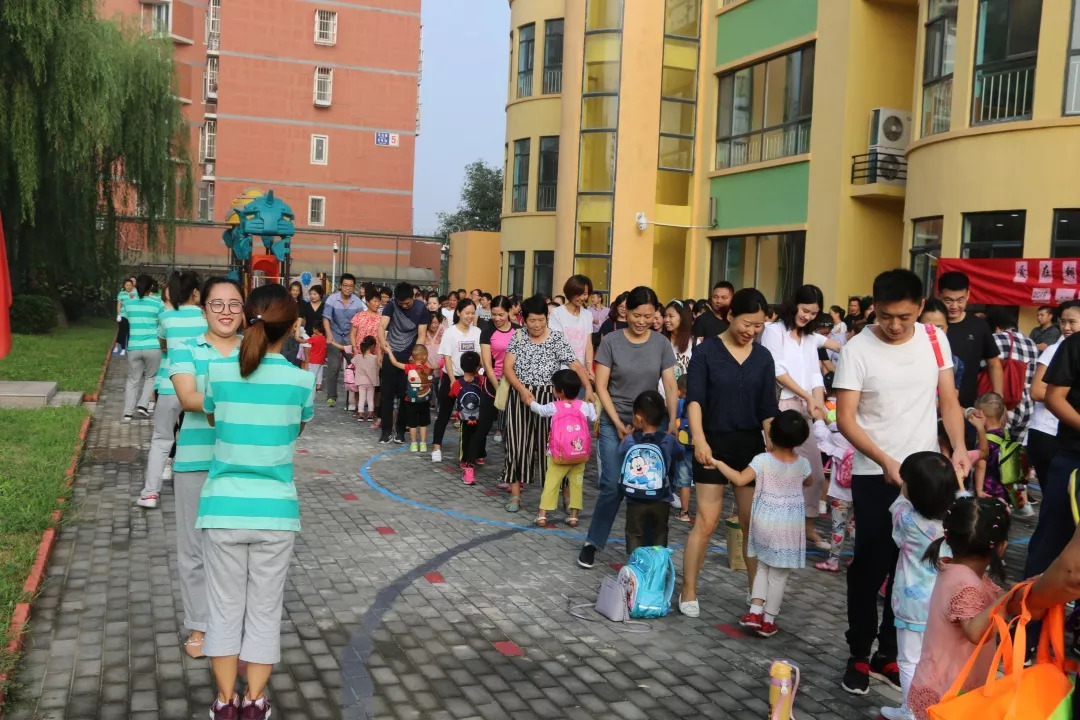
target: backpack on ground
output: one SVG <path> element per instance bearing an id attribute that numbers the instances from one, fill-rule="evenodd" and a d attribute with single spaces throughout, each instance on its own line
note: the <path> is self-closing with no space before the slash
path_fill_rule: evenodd
<path id="1" fill-rule="evenodd" d="M 555 465 L 577 465 L 587 461 L 591 453 L 591 436 L 589 424 L 581 410 L 582 400 L 560 400 L 555 402 L 556 410 L 552 420 L 548 446 L 552 461 Z"/>
<path id="2" fill-rule="evenodd" d="M 1001 484 L 1006 487 L 1023 483 L 1024 478 L 1022 457 L 1024 449 L 1020 443 L 1011 439 L 1009 432 L 1006 428 L 1003 437 L 993 433 L 986 433 L 987 441 L 999 447 L 998 460 L 998 474 Z"/>
<path id="3" fill-rule="evenodd" d="M 640 442 L 630 447 L 623 461 L 620 480 L 624 493 L 627 497 L 639 499 L 652 499 L 664 496 L 669 482 L 668 471 L 661 448 L 654 443 Z"/>
<path id="4" fill-rule="evenodd" d="M 1012 332 L 1005 332 L 1009 339 L 1008 351 L 1000 355 L 1003 376 L 1002 385 L 1002 396 L 1007 410 L 1013 410 L 1021 403 L 1027 380 L 1028 362 L 1016 359 L 1013 355 L 1015 338 Z M 988 371 L 984 369 L 978 373 L 978 394 L 982 395 L 993 391 Z"/>
<path id="5" fill-rule="evenodd" d="M 479 376 L 471 382 L 462 377 L 459 381 L 460 385 L 457 400 L 457 404 L 462 422 L 471 425 L 478 424 L 480 408 L 480 391 Z"/>
<path id="6" fill-rule="evenodd" d="M 852 483 L 854 451 L 854 447 L 849 447 L 845 452 L 843 458 L 830 457 L 827 464 L 828 468 L 831 472 L 831 477 L 839 487 L 847 489 L 851 487 Z"/>
<path id="7" fill-rule="evenodd" d="M 627 606 L 630 618 L 657 618 L 664 617 L 670 612 L 676 574 L 672 558 L 673 551 L 665 547 L 654 546 L 635 548 L 628 562 L 619 572 L 618 581 L 625 589 Z"/>

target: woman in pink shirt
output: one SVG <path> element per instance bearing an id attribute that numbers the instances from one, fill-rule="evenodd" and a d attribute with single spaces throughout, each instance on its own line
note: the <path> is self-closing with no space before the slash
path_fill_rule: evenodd
<path id="1" fill-rule="evenodd" d="M 485 375 L 488 379 L 484 386 L 487 392 L 481 392 L 481 405 L 477 428 L 473 435 L 473 455 L 482 466 L 486 453 L 486 445 L 487 435 L 496 418 L 498 412 L 494 404 L 495 395 L 503 374 L 503 364 L 507 349 L 516 332 L 521 327 L 511 322 L 511 312 L 515 304 L 508 296 L 499 295 L 490 302 L 491 324 L 482 331 L 480 342 L 482 363 Z"/>

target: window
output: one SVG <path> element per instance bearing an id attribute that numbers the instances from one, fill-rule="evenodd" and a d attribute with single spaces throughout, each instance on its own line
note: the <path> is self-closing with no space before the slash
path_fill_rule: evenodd
<path id="1" fill-rule="evenodd" d="M 1080 257 L 1080 209 L 1062 209 L 1054 211 L 1054 225 L 1052 235 L 1051 256 L 1056 258 L 1061 257 L 1073 258 Z"/>
<path id="2" fill-rule="evenodd" d="M 206 85 L 205 92 L 208 99 L 212 98 L 216 99 L 218 91 L 219 65 L 219 58 L 216 56 L 209 56 L 207 59 L 206 72 Z"/>
<path id="3" fill-rule="evenodd" d="M 314 104 L 317 106 L 326 107 L 330 106 L 332 97 L 332 87 L 333 69 L 324 67 L 317 67 L 315 70 L 314 85 Z"/>
<path id="4" fill-rule="evenodd" d="M 965 258 L 983 259 L 992 258 L 1019 258 L 1023 256 L 1023 245 L 1026 215 L 1024 211 L 1003 211 L 1005 212 L 971 213 L 964 215 L 964 232 L 960 255 Z"/>
<path id="5" fill-rule="evenodd" d="M 698 0 L 666 0 L 665 13 L 665 32 L 661 86 L 660 130 L 658 169 L 692 172 L 694 160 L 698 51 Z"/>
<path id="6" fill-rule="evenodd" d="M 523 289 L 525 266 L 525 251 L 508 251 L 507 290 L 507 294 L 514 295 L 521 297 L 523 294 Z"/>
<path id="7" fill-rule="evenodd" d="M 322 196 L 308 196 L 308 225 L 322 227 L 325 223 L 325 211 L 326 199 Z"/>
<path id="8" fill-rule="evenodd" d="M 216 160 L 216 127 L 217 121 L 214 119 L 206 119 L 202 128 L 201 137 L 201 144 L 202 160 Z"/>
<path id="9" fill-rule="evenodd" d="M 511 212 L 525 212 L 527 208 L 527 203 L 529 172 L 530 149 L 531 143 L 530 138 L 515 140 L 514 145 L 514 161 Z"/>
<path id="10" fill-rule="evenodd" d="M 315 164 L 324 165 L 328 164 L 328 135 L 323 135 L 313 134 L 311 137 L 311 164 Z"/>
<path id="11" fill-rule="evenodd" d="M 151 34 L 162 34 L 167 35 L 171 33 L 171 3 L 167 1 L 155 3 L 150 5 L 150 14 L 148 19 L 149 25 L 147 28 Z"/>
<path id="12" fill-rule="evenodd" d="M 586 32 L 597 30 L 617 30 L 622 28 L 622 0 L 588 0 L 586 11 Z"/>
<path id="13" fill-rule="evenodd" d="M 320 45 L 336 45 L 337 23 L 337 11 L 321 10 L 316 10 L 314 28 L 314 43 Z"/>
<path id="14" fill-rule="evenodd" d="M 543 82 L 543 94 L 556 94 L 561 93 L 562 79 L 563 41 L 564 23 L 563 19 L 547 20 L 545 27 L 544 69 Z"/>
<path id="15" fill-rule="evenodd" d="M 532 292 L 546 295 L 551 296 L 553 292 L 554 264 L 554 251 L 534 251 L 533 256 L 534 263 L 533 274 L 533 285 Z"/>
<path id="16" fill-rule="evenodd" d="M 209 50 L 219 50 L 220 25 L 221 11 L 221 0 L 209 0 L 206 13 L 205 42 Z"/>
<path id="17" fill-rule="evenodd" d="M 517 98 L 524 98 L 532 96 L 533 70 L 534 66 L 535 25 L 531 24 L 519 28 L 518 56 Z"/>
<path id="18" fill-rule="evenodd" d="M 972 124 L 980 124 L 1030 119 L 1032 111 L 1042 0 L 979 0 L 979 10 L 972 109 Z"/>
<path id="19" fill-rule="evenodd" d="M 556 207 L 559 149 L 559 136 L 554 136 L 540 138 L 539 177 L 538 182 L 537 211 L 554 211 Z"/>
<path id="20" fill-rule="evenodd" d="M 716 169 L 735 167 L 809 152 L 815 48 L 811 45 L 781 56 L 720 76 L 716 158 Z"/>
<path id="21" fill-rule="evenodd" d="M 924 294 L 928 297 L 933 296 L 936 279 L 938 258 L 941 251 L 942 228 L 943 218 L 939 216 L 914 220 L 912 246 L 910 251 L 911 263 L 911 270 L 919 276 L 923 283 Z"/>
<path id="22" fill-rule="evenodd" d="M 1064 114 L 1069 115 L 1080 114 L 1080 0 L 1073 0 L 1072 25 L 1069 45 Z"/>
<path id="23" fill-rule="evenodd" d="M 712 239 L 712 246 L 710 286 L 722 280 L 732 282 L 736 288 L 754 287 L 761 291 L 770 303 L 781 303 L 802 284 L 805 247 L 805 231 L 778 234 L 740 236 Z"/>
<path id="24" fill-rule="evenodd" d="M 205 182 L 199 186 L 198 209 L 198 215 L 197 217 L 198 221 L 213 222 L 215 182 Z"/>
<path id="25" fill-rule="evenodd" d="M 925 28 L 925 46 L 923 72 L 922 136 L 949 131 L 951 122 L 952 82 L 954 69 L 956 37 L 956 4 L 941 0 L 930 0 L 927 21 Z"/>

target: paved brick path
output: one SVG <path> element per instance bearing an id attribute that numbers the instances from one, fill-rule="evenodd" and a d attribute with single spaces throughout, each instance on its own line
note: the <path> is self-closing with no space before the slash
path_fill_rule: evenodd
<path id="1" fill-rule="evenodd" d="M 846 657 L 844 579 L 807 568 L 790 581 L 777 637 L 766 640 L 741 636 L 733 623 L 744 610 L 746 576 L 729 571 L 721 548 L 709 555 L 702 579 L 703 616 L 693 620 L 674 613 L 643 634 L 625 633 L 607 623 L 578 621 L 567 612 L 568 603 L 593 601 L 602 576 L 625 559 L 619 544 L 598 556 L 598 569 L 583 572 L 574 561 L 584 533 L 561 524 L 555 531 L 530 528 L 539 488 L 531 488 L 518 516 L 503 512 L 503 495 L 494 491 L 501 454 L 494 451 L 475 488 L 463 487 L 456 469 L 375 441 L 377 434 L 339 409 L 320 408 L 298 444 L 297 473 L 303 525 L 286 589 L 282 661 L 269 682 L 276 718 L 680 718 L 766 718 L 768 664 L 780 657 L 797 663 L 805 673 L 796 704 L 799 718 L 875 718 L 875 707 L 898 696 L 875 681 L 863 699 L 846 694 L 837 685 Z M 145 511 L 132 504 L 141 486 L 151 422 L 120 425 L 123 361 L 112 364 L 89 437 L 75 492 L 76 509 L 58 539 L 45 587 L 34 613 L 10 719 L 204 718 L 214 692 L 208 661 L 191 661 L 180 649 L 182 612 L 176 578 L 171 483 L 165 487 L 161 510 Z M 672 520 L 672 543 L 682 546 L 688 527 Z M 1010 566 L 1020 567 L 1024 545 L 1011 549 Z M 1015 536 L 1029 536 L 1032 524 L 1020 521 Z M 591 510 L 595 492 L 586 493 L 586 508 Z M 447 447 L 453 455 L 457 444 L 451 433 Z"/>

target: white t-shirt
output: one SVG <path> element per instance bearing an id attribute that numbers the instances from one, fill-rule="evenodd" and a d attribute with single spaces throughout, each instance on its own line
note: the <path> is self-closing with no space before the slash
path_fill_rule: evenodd
<path id="1" fill-rule="evenodd" d="M 1058 431 L 1058 420 L 1042 402 L 1035 402 L 1032 418 L 1027 430 L 1036 430 L 1055 437 Z M 1048 367 L 1057 350 L 1065 338 L 1063 336 L 1055 343 L 1047 347 L 1038 357 L 1037 364 Z"/>
<path id="2" fill-rule="evenodd" d="M 842 346 L 846 344 L 847 325 L 842 321 L 834 325 L 829 334 L 829 338 Z M 828 350 L 827 352 L 830 359 L 834 364 L 838 361 L 839 355 L 839 351 Z"/>
<path id="3" fill-rule="evenodd" d="M 936 337 L 941 351 L 943 364 L 940 368 L 925 325 L 916 324 L 912 338 L 900 345 L 887 344 L 878 337 L 873 326 L 869 326 L 843 348 L 832 386 L 839 390 L 855 390 L 861 393 L 856 413 L 856 422 L 882 451 L 899 462 L 917 451 L 938 451 L 937 418 L 937 392 L 940 369 L 952 369 L 952 353 L 945 333 L 936 330 Z M 859 475 L 883 475 L 883 469 L 856 449 L 852 474 Z"/>
<path id="4" fill-rule="evenodd" d="M 454 323 L 454 316 L 455 310 L 448 308 L 442 308 L 440 312 L 446 320 L 448 324 L 453 325 Z"/>
<path id="5" fill-rule="evenodd" d="M 824 380 L 821 373 L 818 352 L 828 338 L 817 333 L 803 334 L 799 340 L 792 338 L 785 324 L 780 321 L 765 325 L 762 335 L 761 343 L 773 356 L 776 377 L 787 374 L 803 389 L 809 392 L 818 387 L 824 387 Z M 796 393 L 782 386 L 780 400 L 798 397 Z"/>
<path id="6" fill-rule="evenodd" d="M 585 355 L 587 346 L 591 339 L 593 323 L 593 315 L 587 310 L 581 309 L 576 317 L 563 305 L 551 312 L 548 319 L 549 329 L 561 331 L 572 347 L 579 362 L 585 365 Z"/>
<path id="7" fill-rule="evenodd" d="M 480 340 L 481 330 L 475 326 L 470 326 L 466 332 L 462 332 L 455 323 L 445 329 L 439 347 L 439 355 L 449 357 L 452 364 L 455 377 L 460 377 L 464 374 L 460 364 L 461 355 L 465 352 L 470 351 L 480 353 Z"/>

